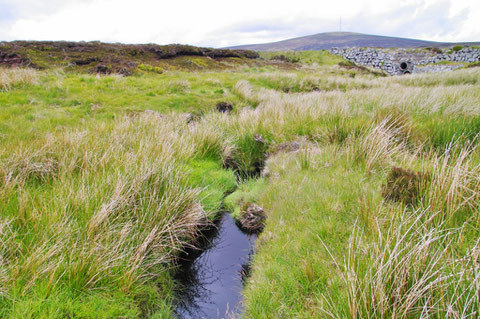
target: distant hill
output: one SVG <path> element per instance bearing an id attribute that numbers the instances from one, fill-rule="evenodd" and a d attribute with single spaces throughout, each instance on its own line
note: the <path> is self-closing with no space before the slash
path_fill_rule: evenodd
<path id="1" fill-rule="evenodd" d="M 477 45 L 480 43 L 452 43 L 427 41 L 414 39 L 373 35 L 349 32 L 328 32 L 313 35 L 284 40 L 283 41 L 261 44 L 255 44 L 230 47 L 232 49 L 242 49 L 260 51 L 294 51 L 317 50 L 329 49 L 333 47 L 370 47 L 393 48 L 406 48 L 429 47 L 446 47 L 458 44 L 469 45 Z"/>

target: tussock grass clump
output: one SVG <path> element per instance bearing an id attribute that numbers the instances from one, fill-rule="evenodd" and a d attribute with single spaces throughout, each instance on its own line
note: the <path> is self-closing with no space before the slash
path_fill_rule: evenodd
<path id="1" fill-rule="evenodd" d="M 389 127 L 394 130 L 398 137 L 403 138 L 406 140 L 409 138 L 413 129 L 412 124 L 411 116 L 406 112 L 396 107 L 390 108 L 383 108 L 378 110 L 375 115 L 375 122 L 380 123 L 385 122 L 385 126 Z"/>
<path id="2" fill-rule="evenodd" d="M 189 142 L 194 148 L 194 153 L 197 158 L 207 158 L 215 160 L 220 160 L 224 164 L 232 155 L 234 153 L 235 147 L 231 137 L 223 135 L 221 130 L 217 127 L 211 127 L 207 126 L 202 123 L 194 123 L 187 128 L 188 132 L 185 137 L 188 138 Z"/>
<path id="3" fill-rule="evenodd" d="M 56 177 L 59 171 L 59 163 L 54 154 L 46 150 L 46 147 L 32 152 L 29 150 L 19 150 L 8 158 L 0 162 L 0 185 L 6 188 L 9 188 L 15 185 L 22 186 L 28 181 L 46 182 Z"/>
<path id="4" fill-rule="evenodd" d="M 349 77 L 345 77 L 339 70 L 340 69 L 332 67 L 331 70 L 332 75 L 327 76 L 321 75 L 300 74 L 297 72 L 281 72 L 271 73 L 252 76 L 250 79 L 252 83 L 256 84 L 268 89 L 273 89 L 285 93 L 315 93 L 333 91 L 342 91 L 370 89 L 372 88 L 385 86 L 385 84 L 375 79 L 375 77 L 367 78 L 362 78 L 355 80 Z"/>
<path id="5" fill-rule="evenodd" d="M 0 221 L 0 288 L 0 297 L 5 297 L 8 292 L 8 284 L 10 281 L 10 274 L 8 270 L 9 264 L 13 262 L 20 249 L 17 239 L 18 234 L 12 227 L 12 220 L 2 218 Z"/>
<path id="6" fill-rule="evenodd" d="M 358 227 L 354 229 L 349 244 L 349 251 L 344 270 L 344 278 L 348 291 L 348 318 L 410 318 L 414 317 L 433 318 L 463 318 L 476 317 L 479 312 L 480 299 L 478 293 L 480 278 L 475 264 L 478 259 L 478 243 L 469 248 L 467 254 L 459 258 L 452 249 L 452 244 L 462 229 L 446 229 L 430 226 L 435 215 L 431 215 L 425 210 L 420 209 L 410 213 L 404 212 L 388 227 L 378 226 L 377 235 L 371 241 Z"/>
<path id="7" fill-rule="evenodd" d="M 267 159 L 268 142 L 263 139 L 259 134 L 246 134 L 242 136 L 238 136 L 234 142 L 236 146 L 231 159 L 227 163 L 228 167 L 235 169 L 241 177 L 247 179 L 250 177 L 258 177 L 264 168 L 266 157 Z"/>
<path id="8" fill-rule="evenodd" d="M 382 196 L 386 199 L 401 202 L 407 205 L 415 205 L 419 200 L 421 195 L 421 191 L 428 180 L 428 176 L 421 173 L 403 169 L 399 167 L 392 167 L 387 177 L 386 183 L 383 187 L 382 192 Z"/>
<path id="9" fill-rule="evenodd" d="M 2 294 L 8 298 L 1 301 L 7 310 L 12 299 L 20 300 L 33 294 L 45 298 L 63 298 L 59 286 L 74 294 L 105 290 L 134 297 L 144 293 L 142 288 L 158 281 L 165 282 L 165 289 L 169 289 L 169 270 L 172 260 L 183 246 L 191 243 L 199 228 L 208 223 L 220 206 L 222 194 L 235 183 L 234 176 L 216 173 L 217 178 L 222 178 L 222 184 L 205 185 L 205 178 L 222 168 L 206 166 L 201 180 L 189 171 L 189 162 L 201 159 L 220 162 L 228 148 L 217 130 L 200 129 L 197 125 L 188 125 L 182 116 L 154 116 L 140 113 L 133 117 L 127 116 L 108 123 L 62 133 L 52 133 L 39 145 L 28 145 L 14 153 L 2 152 L 1 173 L 2 180 L 1 207 L 4 216 L 10 216 L 9 222 L 2 223 L 0 242 L 7 246 L 1 248 L 2 268 Z M 18 248 L 11 240 L 21 242 Z M 158 292 L 151 292 L 154 299 Z"/>
<path id="10" fill-rule="evenodd" d="M 426 199 L 426 204 L 433 210 L 444 212 L 442 217 L 451 222 L 460 213 L 474 214 L 478 215 L 478 211 L 480 202 L 480 163 L 476 161 L 474 155 L 478 148 L 470 143 L 463 146 L 461 144 L 452 142 L 443 153 L 436 153 L 433 158 L 431 181 L 425 193 Z"/>
<path id="11" fill-rule="evenodd" d="M 25 84 L 36 84 L 38 80 L 38 73 L 34 69 L 18 68 L 9 68 L 11 69 L 0 68 L 0 91 L 8 91 L 13 88 L 20 85 Z"/>
<path id="12" fill-rule="evenodd" d="M 191 88 L 190 83 L 187 81 L 189 80 L 179 80 L 169 84 L 168 87 L 169 93 L 175 94 L 176 93 L 180 93 L 180 94 L 188 92 Z"/>
<path id="13" fill-rule="evenodd" d="M 478 74 L 478 70 L 472 69 L 462 69 L 457 71 L 447 72 L 441 76 L 437 76 L 437 74 L 432 73 L 416 74 L 407 78 L 409 79 L 395 79 L 395 83 L 396 82 L 402 85 L 409 86 L 427 87 L 438 86 L 446 86 L 469 85 L 474 85 L 478 83 L 479 79 Z"/>
<path id="14" fill-rule="evenodd" d="M 388 117 L 377 124 L 373 124 L 364 136 L 359 140 L 353 140 L 355 156 L 357 160 L 363 160 L 365 163 L 365 169 L 367 173 L 371 172 L 374 167 L 381 163 L 382 164 L 392 163 L 395 157 L 405 152 L 406 146 L 401 137 L 401 135 L 404 129 L 404 125 Z"/>

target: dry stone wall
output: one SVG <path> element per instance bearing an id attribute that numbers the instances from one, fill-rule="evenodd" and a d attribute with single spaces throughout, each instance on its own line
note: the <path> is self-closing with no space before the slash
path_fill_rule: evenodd
<path id="1" fill-rule="evenodd" d="M 453 70 L 462 67 L 466 64 L 480 62 L 480 49 L 468 47 L 465 47 L 460 50 L 456 51 L 449 49 L 435 49 L 435 51 L 427 49 L 388 49 L 358 48 L 334 48 L 330 49 L 330 53 L 342 56 L 347 60 L 359 65 L 367 66 L 380 69 L 391 75 L 397 75 L 407 73 L 438 72 Z M 450 64 L 438 64 L 443 61 L 454 62 Z"/>

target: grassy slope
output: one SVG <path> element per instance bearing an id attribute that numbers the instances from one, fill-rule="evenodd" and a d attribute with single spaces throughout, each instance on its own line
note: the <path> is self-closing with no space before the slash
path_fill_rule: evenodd
<path id="1" fill-rule="evenodd" d="M 0 174 L 1 180 L 1 262 L 0 285 L 2 316 L 14 318 L 67 317 L 96 318 L 154 316 L 171 317 L 171 297 L 174 286 L 168 271 L 177 249 L 194 234 L 196 227 L 219 208 L 224 194 L 232 191 L 236 183 L 233 172 L 222 168 L 223 162 L 247 173 L 263 158 L 267 147 L 273 152 L 280 142 L 301 140 L 302 150 L 292 153 L 272 155 L 268 161 L 270 179 L 243 184 L 230 202 L 233 210 L 244 201 L 256 201 L 265 207 L 269 216 L 254 263 L 253 274 L 245 292 L 247 317 L 321 317 L 330 312 L 334 317 L 363 316 L 377 305 L 356 305 L 353 300 L 363 300 L 350 289 L 355 284 L 367 291 L 370 282 L 352 282 L 344 277 L 350 272 L 357 273 L 359 278 L 368 277 L 363 266 L 376 258 L 353 251 L 354 264 L 343 263 L 345 254 L 349 251 L 349 238 L 356 220 L 365 232 L 360 245 L 376 244 L 377 222 L 383 227 L 398 219 L 403 206 L 381 201 L 381 187 L 392 164 L 432 173 L 433 186 L 423 191 L 426 207 L 433 207 L 449 217 L 445 227 L 462 226 L 464 237 L 451 239 L 451 244 L 458 249 L 449 259 L 465 256 L 478 237 L 475 224 L 478 213 L 478 151 L 469 152 L 459 168 L 446 169 L 453 175 L 444 176 L 442 152 L 456 136 L 458 148 L 479 132 L 478 89 L 478 70 L 464 70 L 442 75 L 421 75 L 404 78 L 378 78 L 374 75 L 330 66 L 308 66 L 298 71 L 278 71 L 269 67 L 224 72 L 147 74 L 124 78 L 115 76 L 99 77 L 59 72 L 16 74 L 2 73 Z M 221 99 L 233 102 L 236 108 L 231 116 L 210 112 Z M 206 113 L 198 121 L 188 124 L 184 112 Z M 256 143 L 254 134 L 261 134 L 268 144 Z M 164 115 L 142 111 L 148 109 L 172 114 Z M 431 298 L 439 298 L 438 292 L 432 291 Z M 338 262 L 337 267 L 324 245 Z M 374 291 L 382 297 L 381 288 Z M 454 159 L 462 152 L 453 152 Z"/>

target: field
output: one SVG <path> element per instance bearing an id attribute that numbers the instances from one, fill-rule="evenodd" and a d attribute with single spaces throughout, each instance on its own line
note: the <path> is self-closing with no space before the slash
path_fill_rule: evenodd
<path id="1" fill-rule="evenodd" d="M 178 287 L 172 276 L 180 249 L 193 242 L 200 228 L 213 220 L 220 209 L 226 206 L 238 219 L 247 203 L 257 203 L 266 211 L 265 228 L 258 240 L 250 276 L 245 285 L 245 318 L 472 318 L 480 316 L 479 274 L 480 234 L 480 152 L 477 145 L 480 131 L 480 69 L 472 68 L 445 73 L 387 77 L 361 69 L 338 65 L 337 57 L 310 53 L 294 55 L 302 66 L 269 64 L 239 65 L 224 69 L 156 72 L 148 67 L 130 76 L 89 74 L 60 69 L 0 69 L 0 318 L 172 318 L 174 309 L 174 292 Z M 216 106 L 221 101 L 233 105 L 232 112 L 218 112 Z"/>

